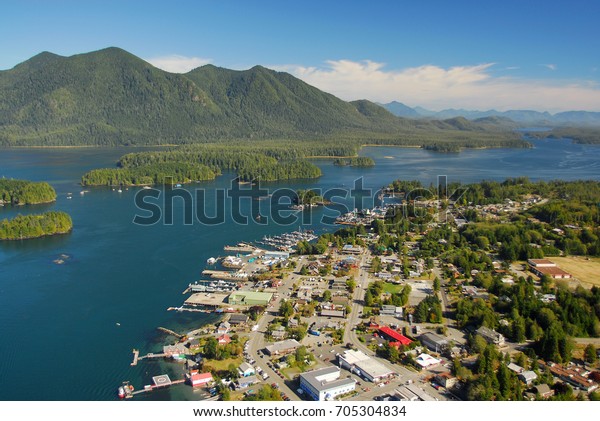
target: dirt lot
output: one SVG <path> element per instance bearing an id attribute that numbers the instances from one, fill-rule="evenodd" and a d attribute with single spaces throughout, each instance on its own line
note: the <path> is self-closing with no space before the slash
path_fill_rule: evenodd
<path id="1" fill-rule="evenodd" d="M 589 260 L 584 257 L 553 257 L 549 259 L 554 261 L 559 267 L 572 274 L 576 278 L 583 283 L 596 285 L 600 285 L 600 258 L 589 258 Z"/>

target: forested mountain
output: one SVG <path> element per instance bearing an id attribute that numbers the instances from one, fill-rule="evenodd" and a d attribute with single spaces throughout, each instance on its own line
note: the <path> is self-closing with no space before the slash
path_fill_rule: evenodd
<path id="1" fill-rule="evenodd" d="M 174 74 L 163 71 L 123 50 L 114 47 L 94 52 L 66 57 L 44 52 L 9 70 L 0 71 L 0 145 L 92 145 L 179 144 L 248 139 L 320 139 L 419 146 L 449 142 L 464 146 L 525 146 L 515 134 L 496 125 L 473 124 L 465 120 L 459 128 L 451 122 L 420 121 L 397 117 L 381 107 L 366 100 L 346 102 L 307 84 L 291 75 L 257 66 L 245 71 L 235 71 L 208 65 L 193 70 L 186 74 Z"/>

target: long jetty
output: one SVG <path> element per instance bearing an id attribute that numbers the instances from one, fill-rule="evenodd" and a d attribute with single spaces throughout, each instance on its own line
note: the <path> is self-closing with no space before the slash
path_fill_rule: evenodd
<path id="1" fill-rule="evenodd" d="M 158 327 L 157 329 L 169 335 L 171 335 L 176 337 L 179 339 L 183 338 L 185 336 L 180 334 L 179 334 L 169 329 L 162 327 Z"/>

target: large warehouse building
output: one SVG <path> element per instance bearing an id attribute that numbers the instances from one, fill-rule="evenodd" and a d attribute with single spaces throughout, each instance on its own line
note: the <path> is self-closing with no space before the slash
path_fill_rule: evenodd
<path id="1" fill-rule="evenodd" d="M 343 353 L 338 355 L 339 361 L 341 366 L 369 381 L 377 383 L 395 374 L 392 370 L 388 369 L 385 365 L 370 357 L 360 351 L 348 350 Z"/>

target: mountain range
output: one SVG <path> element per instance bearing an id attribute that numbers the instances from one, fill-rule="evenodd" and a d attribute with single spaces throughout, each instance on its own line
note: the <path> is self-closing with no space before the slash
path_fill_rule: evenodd
<path id="1" fill-rule="evenodd" d="M 459 109 L 447 109 L 440 111 L 433 111 L 420 107 L 416 107 L 412 108 L 398 101 L 394 101 L 384 104 L 379 104 L 395 115 L 400 117 L 417 118 L 448 119 L 458 117 L 463 117 L 470 120 L 475 120 L 490 117 L 500 117 L 509 119 L 517 123 L 529 125 L 537 125 L 556 126 L 571 125 L 600 126 L 600 112 L 576 111 L 569 111 L 552 114 L 548 112 L 542 112 L 531 110 L 516 110 L 500 111 L 492 110 L 482 111 Z"/>
<path id="2" fill-rule="evenodd" d="M 501 146 L 516 139 L 496 120 L 473 122 L 464 119 L 422 120 L 398 117 L 375 103 L 365 100 L 347 102 L 314 87 L 287 73 L 274 71 L 261 66 L 239 71 L 206 65 L 184 74 L 174 74 L 158 69 L 147 62 L 119 48 L 112 47 L 102 50 L 66 57 L 47 52 L 41 53 L 9 70 L 0 71 L 0 145 L 96 145 L 173 144 L 220 141 L 230 139 L 348 139 L 422 145 L 440 142 L 457 141 L 469 146 L 484 146 L 481 142 L 497 142 L 491 146 Z"/>

